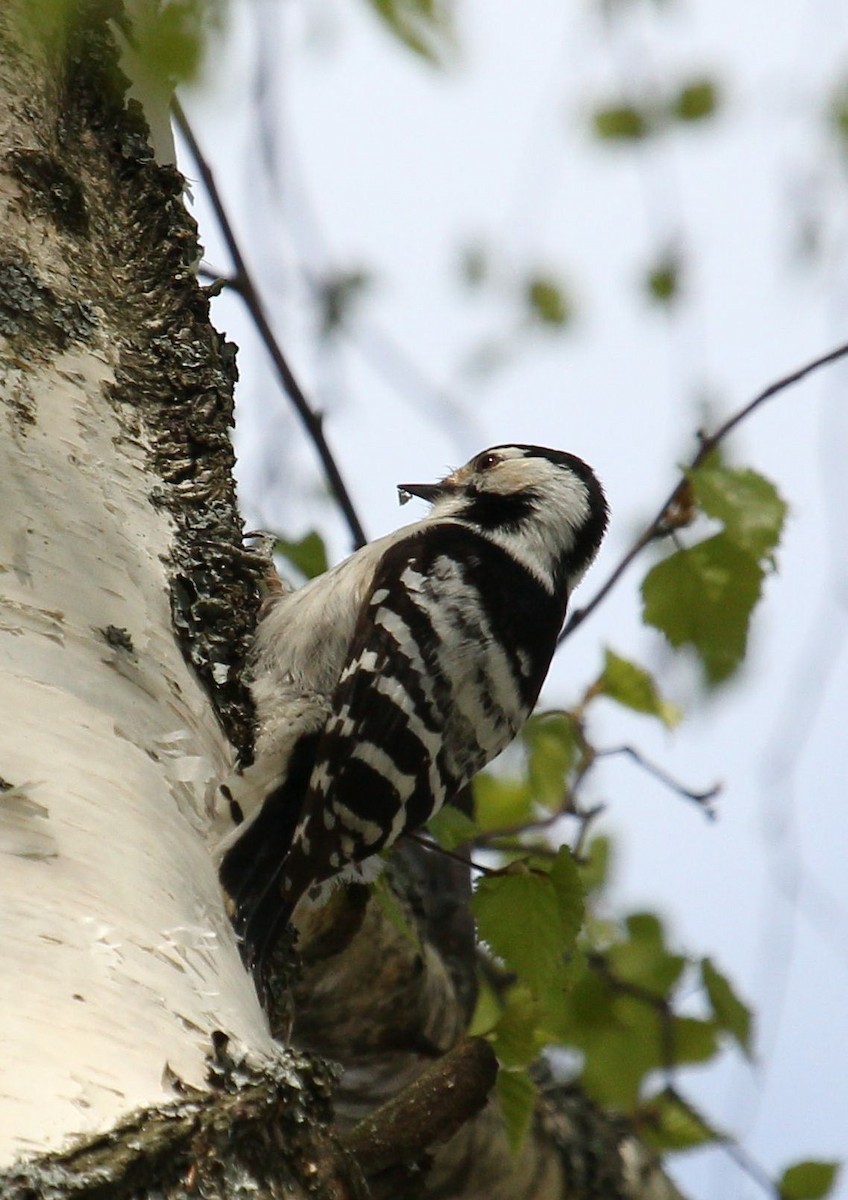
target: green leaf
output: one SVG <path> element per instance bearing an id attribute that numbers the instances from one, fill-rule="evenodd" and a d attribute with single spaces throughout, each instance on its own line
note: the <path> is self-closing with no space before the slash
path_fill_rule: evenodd
<path id="1" fill-rule="evenodd" d="M 420 949 L 421 945 L 417 931 L 408 919 L 391 889 L 385 874 L 380 874 L 374 882 L 372 893 L 383 913 L 391 925 L 408 941 Z"/>
<path id="2" fill-rule="evenodd" d="M 494 988 L 485 978 L 481 978 L 475 1007 L 468 1030 L 468 1036 L 487 1036 L 491 1035 L 502 1015 L 503 1007 L 497 993 Z"/>
<path id="3" fill-rule="evenodd" d="M 561 846 L 558 851 L 551 867 L 549 877 L 556 895 L 559 919 L 563 936 L 563 953 L 569 953 L 576 941 L 584 919 L 584 888 L 579 869 L 573 855 L 567 846 Z"/>
<path id="4" fill-rule="evenodd" d="M 538 275 L 529 279 L 525 286 L 525 298 L 532 317 L 541 324 L 546 326 L 560 328 L 567 324 L 573 314 L 572 306 L 562 286 L 548 276 Z"/>
<path id="5" fill-rule="evenodd" d="M 744 658 L 751 612 L 759 597 L 763 572 L 758 563 L 725 531 L 693 547 L 676 552 L 653 567 L 642 584 L 643 620 L 660 630 L 675 648 L 690 644 L 699 656 L 709 682 L 715 685 L 730 676 Z"/>
<path id="6" fill-rule="evenodd" d="M 328 568 L 325 545 L 319 534 L 314 531 L 305 535 L 300 541 L 294 542 L 277 539 L 274 548 L 275 552 L 286 558 L 308 579 L 312 578 L 325 572 Z"/>
<path id="7" fill-rule="evenodd" d="M 443 808 L 433 816 L 427 824 L 427 828 L 439 845 L 448 850 L 454 850 L 458 847 L 472 841 L 478 832 L 478 828 L 474 821 L 452 804 L 445 804 Z"/>
<path id="8" fill-rule="evenodd" d="M 527 780 L 508 780 L 486 772 L 476 775 L 473 786 L 475 822 L 482 831 L 489 832 L 521 824 L 531 819 L 533 814 L 533 792 Z"/>
<path id="9" fill-rule="evenodd" d="M 564 971 L 564 953 L 570 948 L 561 920 L 557 893 L 550 878 L 518 869 L 515 873 L 481 878 L 471 901 L 480 936 L 497 956 L 537 995 Z"/>
<path id="10" fill-rule="evenodd" d="M 597 835 L 591 839 L 584 853 L 583 860 L 579 867 L 580 874 L 584 889 L 586 894 L 602 890 L 608 880 L 612 855 L 612 844 L 610 838 L 604 835 Z"/>
<path id="11" fill-rule="evenodd" d="M 645 288 L 649 297 L 660 304 L 669 305 L 678 298 L 680 290 L 681 264 L 679 258 L 675 255 L 664 255 L 654 263 L 648 271 L 645 280 Z"/>
<path id="12" fill-rule="evenodd" d="M 133 6 L 132 29 L 133 56 L 152 77 L 175 83 L 192 79 L 197 75 L 209 36 L 222 26 L 224 7 L 220 0 L 175 0 L 165 5 L 158 0 L 143 0 Z"/>
<path id="13" fill-rule="evenodd" d="M 643 668 L 606 648 L 603 672 L 595 685 L 595 690 L 622 705 L 638 712 L 656 716 L 669 728 L 673 728 L 682 718 L 678 708 L 662 699 L 652 676 Z"/>
<path id="14" fill-rule="evenodd" d="M 37 4 L 28 4 L 17 6 L 9 15 L 15 33 L 30 43 L 57 47 L 62 44 L 71 30 L 79 24 L 81 15 L 78 0 L 42 0 Z"/>
<path id="15" fill-rule="evenodd" d="M 663 1062 L 663 1050 L 656 1011 L 648 1004 L 613 992 L 607 981 L 588 970 L 576 981 L 564 1000 L 562 1016 L 554 1028 L 558 1039 L 583 1053 L 584 1060 L 581 1083 L 598 1103 L 630 1110 L 637 1104 L 642 1081 L 648 1073 L 661 1067 Z"/>
<path id="16" fill-rule="evenodd" d="M 727 978 L 716 969 L 709 958 L 704 958 L 701 962 L 701 973 L 704 986 L 712 1008 L 714 1018 L 719 1027 L 733 1037 L 747 1056 L 751 1058 L 752 1016 L 751 1009 L 739 999 Z"/>
<path id="17" fill-rule="evenodd" d="M 415 53 L 434 65 L 441 64 L 453 44 L 453 31 L 450 18 L 450 6 L 443 0 L 368 0 L 372 8 L 391 33 Z"/>
<path id="18" fill-rule="evenodd" d="M 831 101 L 830 108 L 830 119 L 838 136 L 844 144 L 848 144 L 848 85 L 843 81 L 838 87 Z"/>
<path id="19" fill-rule="evenodd" d="M 506 1069 L 502 1068 L 499 1072 L 496 1085 L 498 1098 L 506 1130 L 508 1143 L 513 1154 L 517 1155 L 521 1149 L 531 1125 L 538 1093 L 536 1086 L 527 1071 L 523 1069 Z"/>
<path id="20" fill-rule="evenodd" d="M 550 1039 L 542 1027 L 543 1008 L 541 1003 L 523 984 L 510 988 L 505 1006 L 495 1026 L 488 1035 L 499 1061 L 507 1067 L 525 1067 L 534 1061 L 542 1048 Z"/>
<path id="21" fill-rule="evenodd" d="M 675 119 L 686 122 L 700 121 L 712 116 L 717 109 L 719 102 L 719 91 L 715 82 L 707 78 L 693 79 L 682 87 L 673 98 L 670 105 L 670 113 Z"/>
<path id="22" fill-rule="evenodd" d="M 820 1161 L 806 1160 L 793 1165 L 785 1170 L 777 1185 L 782 1200 L 821 1200 L 832 1192 L 841 1163 L 831 1161 Z"/>
<path id="23" fill-rule="evenodd" d="M 721 1135 L 688 1104 L 683 1102 L 670 1090 L 665 1089 L 640 1104 L 634 1116 L 634 1122 L 641 1137 L 656 1149 L 662 1151 L 685 1150 L 723 1139 Z"/>
<path id="24" fill-rule="evenodd" d="M 726 532 L 739 547 L 749 552 L 760 561 L 768 557 L 776 547 L 781 535 L 788 507 L 772 483 L 753 470 L 729 468 L 711 458 L 699 468 L 688 473 L 698 505 L 707 515 L 719 520 L 724 524 Z"/>
<path id="25" fill-rule="evenodd" d="M 687 965 L 685 957 L 670 951 L 666 945 L 662 924 L 655 914 L 646 911 L 629 914 L 625 923 L 627 937 L 608 948 L 605 956 L 614 975 L 626 983 L 635 985 L 659 999 L 666 999 Z"/>
<path id="26" fill-rule="evenodd" d="M 711 1021 L 705 1021 L 690 1017 L 674 1017 L 672 1024 L 672 1033 L 675 1063 L 700 1063 L 708 1061 L 716 1056 L 720 1051 L 715 1024 Z"/>
<path id="27" fill-rule="evenodd" d="M 595 133 L 601 140 L 618 141 L 635 141 L 643 139 L 653 132 L 653 123 L 646 112 L 631 104 L 622 103 L 607 106 L 595 111 L 592 118 Z"/>
<path id="28" fill-rule="evenodd" d="M 543 713 L 531 718 L 526 724 L 521 735 L 528 754 L 528 777 L 534 798 L 548 809 L 557 810 L 561 808 L 567 792 L 567 777 L 574 765 L 579 752 L 579 743 L 574 720 L 563 712 Z"/>

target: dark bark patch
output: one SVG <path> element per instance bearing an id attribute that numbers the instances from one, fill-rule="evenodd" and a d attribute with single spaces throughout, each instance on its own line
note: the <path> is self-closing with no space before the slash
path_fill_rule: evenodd
<path id="1" fill-rule="evenodd" d="M 78 237 L 87 237 L 89 232 L 89 219 L 83 191 L 80 183 L 64 166 L 51 156 L 36 150 L 16 149 L 9 152 L 6 158 L 6 163 L 11 175 L 22 187 L 25 200 L 34 210 L 47 216 L 60 231 L 66 231 Z"/>
<path id="2" fill-rule="evenodd" d="M 61 88 L 60 116 L 50 132 L 54 151 L 79 184 L 89 232 L 84 240 L 67 228 L 63 236 L 87 265 L 88 298 L 106 313 L 114 381 L 107 391 L 127 435 L 149 449 L 150 502 L 167 511 L 176 526 L 169 564 L 173 625 L 183 653 L 203 683 L 225 731 L 245 763 L 252 755 L 253 707 L 242 673 L 260 602 L 260 587 L 268 562 L 244 548 L 232 474 L 233 385 L 236 378 L 234 347 L 209 324 L 209 301 L 197 281 L 196 267 L 201 255 L 196 228 L 183 203 L 184 179 L 174 168 L 157 163 L 150 148 L 146 121 L 138 102 L 126 101 L 126 89 L 108 19 L 119 12 L 111 0 L 92 0 L 68 34 Z M 48 193 L 57 184 L 48 174 Z"/>
<path id="3" fill-rule="evenodd" d="M 96 319 L 90 306 L 82 300 L 61 298 L 48 284 L 40 280 L 30 265 L 22 260 L 14 261 L 9 258 L 0 258 L 0 333 L 7 337 L 15 349 L 17 342 L 30 351 L 33 344 L 42 345 L 51 351 L 63 351 L 74 342 L 88 340 L 96 327 Z"/>

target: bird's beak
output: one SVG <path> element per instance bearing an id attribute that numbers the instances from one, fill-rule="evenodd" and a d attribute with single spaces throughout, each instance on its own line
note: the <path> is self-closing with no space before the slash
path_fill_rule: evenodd
<path id="1" fill-rule="evenodd" d="M 444 482 L 433 484 L 397 484 L 400 505 L 406 504 L 414 496 L 422 499 L 431 503 L 435 502 L 447 489 Z"/>

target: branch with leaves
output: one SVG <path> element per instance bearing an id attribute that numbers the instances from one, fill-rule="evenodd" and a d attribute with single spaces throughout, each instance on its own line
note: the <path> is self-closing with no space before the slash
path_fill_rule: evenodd
<path id="1" fill-rule="evenodd" d="M 736 548 L 759 564 L 767 560 L 777 543 L 786 509 L 773 486 L 752 471 L 734 471 L 711 459 L 735 429 L 772 398 L 822 368 L 848 356 L 848 342 L 816 358 L 769 385 L 733 414 L 712 434 L 698 433 L 699 446 L 676 486 L 586 606 L 573 610 L 559 638 L 562 643 L 601 605 L 631 565 L 649 545 L 691 523 L 699 511 L 725 523 L 726 540 L 686 560 L 684 569 L 694 567 L 693 586 L 697 587 L 714 561 Z M 665 625 L 662 614 L 656 612 L 646 595 L 646 621 L 664 631 L 675 646 L 694 639 Z M 729 674 L 742 654 L 734 651 L 725 661 L 704 662 L 714 683 Z M 748 568 L 747 583 L 757 591 L 762 572 Z M 665 572 L 653 580 L 658 593 L 668 582 Z M 744 612 L 744 630 L 753 603 Z M 724 597 L 716 597 L 716 604 L 723 605 Z"/>

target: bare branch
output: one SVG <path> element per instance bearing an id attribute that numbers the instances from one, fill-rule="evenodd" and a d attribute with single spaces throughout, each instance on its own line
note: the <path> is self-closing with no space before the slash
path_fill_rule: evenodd
<path id="1" fill-rule="evenodd" d="M 336 461 L 324 434 L 322 418 L 311 406 L 292 371 L 272 330 L 256 286 L 240 248 L 209 164 L 202 152 L 179 101 L 175 97 L 171 105 L 175 121 L 190 150 L 204 185 L 234 266 L 234 276 L 226 281 L 241 297 L 264 343 L 282 384 L 318 453 L 332 493 L 340 506 L 349 528 L 356 548 L 363 546 L 367 539 Z"/>
<path id="2" fill-rule="evenodd" d="M 636 539 L 589 602 L 581 608 L 574 610 L 564 627 L 559 639 L 560 644 L 575 631 L 600 604 L 614 587 L 630 565 L 648 544 L 668 531 L 670 516 L 685 503 L 688 481 L 686 472 L 660 508 L 656 516 Z M 769 385 L 752 400 L 729 418 L 712 435 L 699 434 L 699 446 L 686 470 L 696 469 L 736 427 L 767 401 L 817 370 L 848 355 L 848 342 L 811 361 Z"/>
<path id="3" fill-rule="evenodd" d="M 672 791 L 698 805 L 710 820 L 715 820 L 716 812 L 711 803 L 721 791 L 721 785 L 715 785 L 706 790 L 698 791 L 687 788 L 651 761 L 630 745 L 622 745 L 617 747 L 595 750 L 594 755 L 596 759 L 620 756 L 627 756 L 642 769 L 657 779 Z"/>
<path id="4" fill-rule="evenodd" d="M 490 1044 L 480 1037 L 465 1039 L 419 1076 L 408 1088 L 364 1119 L 342 1138 L 345 1148 L 352 1152 L 367 1176 L 377 1174 L 403 1162 L 416 1159 L 436 1143 L 447 1140 L 459 1127 L 479 1112 L 494 1085 L 497 1072 L 497 1061 Z"/>

